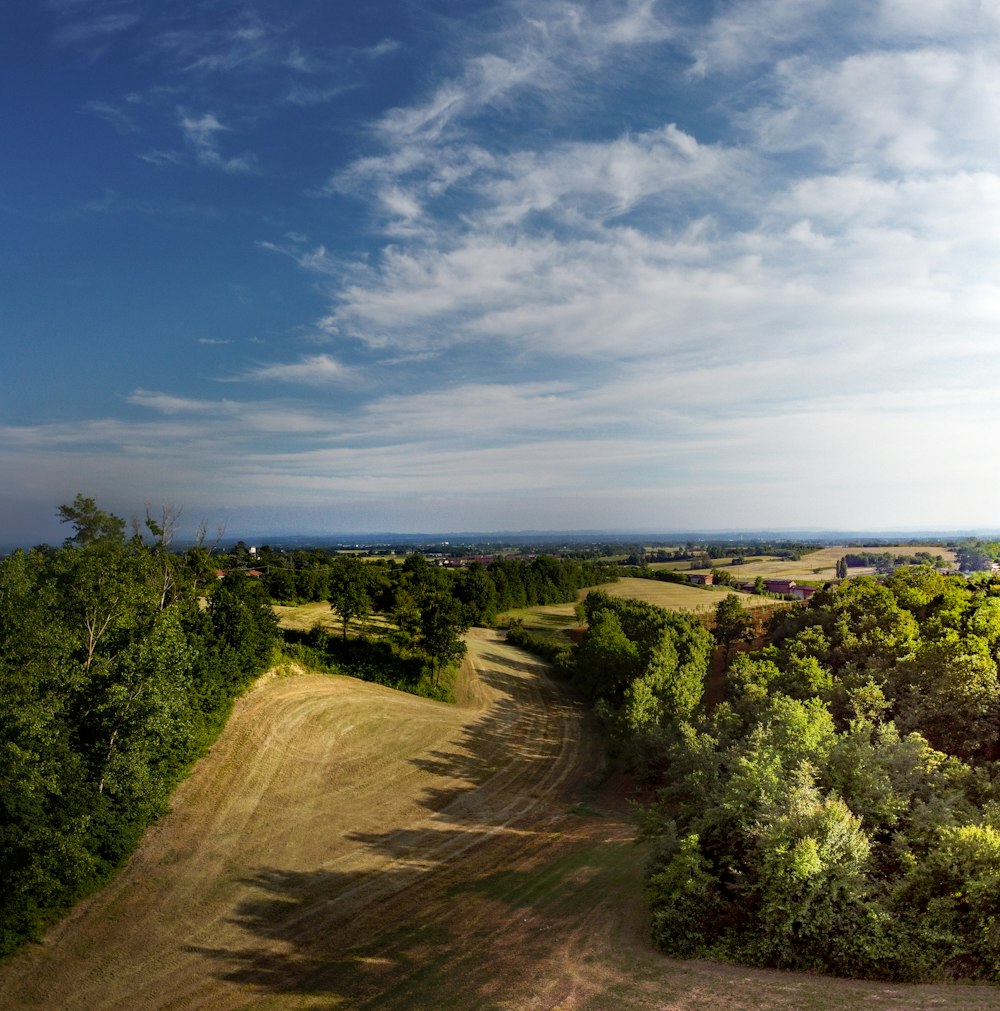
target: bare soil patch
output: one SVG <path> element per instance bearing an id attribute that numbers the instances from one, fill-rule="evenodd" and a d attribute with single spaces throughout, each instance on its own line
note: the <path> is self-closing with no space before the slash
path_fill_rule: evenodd
<path id="1" fill-rule="evenodd" d="M 174 795 L 173 812 L 151 830 L 136 855 L 111 885 L 0 970 L 0 1005 L 7 1009 L 370 1008 L 832 1008 L 866 1006 L 1000 1009 L 1000 991 L 962 986 L 908 987 L 867 984 L 666 959 L 651 948 L 640 894 L 645 848 L 634 844 L 623 777 L 601 778 L 603 746 L 583 706 L 533 658 L 505 644 L 492 632 L 473 630 L 453 707 L 345 678 L 304 674 L 264 678 L 240 701 L 221 739 Z"/>

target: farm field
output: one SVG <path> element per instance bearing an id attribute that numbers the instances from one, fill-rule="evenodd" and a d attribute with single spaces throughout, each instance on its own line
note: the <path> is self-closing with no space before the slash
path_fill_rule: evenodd
<path id="1" fill-rule="evenodd" d="M 825 547 L 805 555 L 799 560 L 772 558 L 751 558 L 743 565 L 731 566 L 731 559 L 726 558 L 715 560 L 714 567 L 722 568 L 732 572 L 738 579 L 753 579 L 757 577 L 792 579 L 810 582 L 837 578 L 835 568 L 838 560 L 844 555 L 852 552 L 871 551 L 910 555 L 918 551 L 927 551 L 934 555 L 940 554 L 948 565 L 957 565 L 954 553 L 943 546 L 923 546 L 901 545 L 875 546 L 868 548 L 850 548 L 842 545 Z M 689 562 L 676 563 L 664 562 L 650 564 L 652 569 L 672 568 L 683 572 L 690 571 L 708 573 L 712 567 L 688 570 Z M 850 576 L 872 574 L 875 569 L 858 567 L 849 569 Z"/>
<path id="2" fill-rule="evenodd" d="M 640 895 L 646 848 L 635 845 L 627 807 L 628 782 L 601 774 L 603 746 L 582 705 L 534 659 L 503 642 L 496 632 L 473 629 L 457 688 L 458 705 L 449 706 L 345 678 L 298 673 L 266 676 L 239 702 L 223 735 L 173 797 L 173 812 L 149 831 L 139 851 L 112 884 L 0 970 L 0 992 L 4 1009 L 465 1008 L 516 1009 L 802 1009 L 883 1008 L 1000 1009 L 1000 989 L 963 986 L 907 986 L 857 982 L 668 959 L 651 948 Z"/>
<path id="3" fill-rule="evenodd" d="M 743 594 L 727 588 L 700 587 L 632 577 L 623 577 L 616 582 L 583 589 L 579 593 L 579 601 L 591 590 L 600 590 L 612 596 L 641 600 L 672 610 L 703 614 L 712 613 L 719 602 L 730 593 L 735 593 L 745 608 L 773 607 L 775 603 L 773 599 L 751 594 Z M 503 618 L 521 620 L 527 628 L 554 631 L 575 626 L 578 622 L 575 613 L 575 602 L 513 609 L 504 613 Z"/>
<path id="4" fill-rule="evenodd" d="M 730 594 L 735 594 L 745 608 L 774 606 L 774 599 L 752 594 L 745 594 L 726 587 L 701 587 L 629 577 L 624 577 L 615 582 L 597 587 L 610 596 L 641 600 L 672 610 L 702 613 L 714 611 L 719 602 Z"/>

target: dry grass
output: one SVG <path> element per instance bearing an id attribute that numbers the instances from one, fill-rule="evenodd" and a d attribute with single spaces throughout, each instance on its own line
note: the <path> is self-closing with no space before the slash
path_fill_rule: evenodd
<path id="1" fill-rule="evenodd" d="M 626 803 L 627 783 L 613 776 L 595 784 L 603 747 L 583 707 L 537 661 L 502 642 L 495 633 L 474 631 L 458 687 L 459 705 L 449 706 L 348 679 L 305 674 L 264 678 L 238 705 L 221 739 L 174 796 L 174 811 L 149 832 L 139 852 L 111 885 L 0 970 L 0 1002 L 5 1009 L 299 1009 L 303 1008 L 454 1009 L 810 1009 L 882 1008 L 1000 1009 L 1000 991 L 987 987 L 886 985 L 670 960 L 650 948 L 641 897 L 644 848 L 635 845 Z"/>
<path id="2" fill-rule="evenodd" d="M 714 611 L 719 602 L 732 592 L 738 597 L 745 608 L 773 606 L 775 600 L 757 595 L 741 593 L 725 587 L 701 587 L 629 577 L 625 577 L 614 583 L 605 584 L 597 588 L 611 596 L 642 600 L 672 610 L 699 613 Z"/>
<path id="3" fill-rule="evenodd" d="M 798 560 L 750 557 L 744 565 L 731 566 L 731 559 L 726 558 L 715 560 L 712 567 L 725 569 L 741 580 L 752 580 L 759 576 L 767 578 L 795 579 L 809 582 L 836 578 L 836 563 L 843 555 L 862 551 L 889 552 L 893 554 L 912 555 L 919 551 L 927 551 L 933 555 L 941 554 L 947 565 L 957 565 L 954 553 L 943 546 L 881 545 L 868 548 L 849 547 L 841 545 L 826 547 L 807 554 Z M 687 572 L 689 562 L 679 563 L 652 563 L 651 568 L 672 568 Z M 850 568 L 849 573 L 853 576 L 873 573 L 873 568 Z M 689 571 L 711 572 L 711 567 Z"/>
<path id="4" fill-rule="evenodd" d="M 340 618 L 327 601 L 321 601 L 294 605 L 273 605 L 273 610 L 278 619 L 279 625 L 283 628 L 295 631 L 308 631 L 317 626 L 337 634 L 342 631 Z M 383 630 L 390 625 L 381 615 L 371 615 L 365 622 L 351 621 L 348 625 L 348 634 L 360 634 L 366 630 Z"/>

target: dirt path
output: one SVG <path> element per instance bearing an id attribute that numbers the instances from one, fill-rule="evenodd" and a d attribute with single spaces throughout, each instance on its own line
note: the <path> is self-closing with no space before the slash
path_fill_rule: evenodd
<path id="1" fill-rule="evenodd" d="M 0 971 L 0 1006 L 5 1009 L 372 1008 L 828 1008 L 866 1006 L 1000 1009 L 1000 993 L 965 987 L 888 987 L 667 960 L 649 948 L 641 900 L 642 849 L 635 845 L 618 783 L 593 784 L 603 756 L 584 709 L 536 661 L 486 632 L 474 630 L 453 707 L 346 679 L 308 675 L 264 678 L 238 705 L 223 736 L 174 796 L 173 813 L 151 830 L 137 854 L 115 882 Z"/>

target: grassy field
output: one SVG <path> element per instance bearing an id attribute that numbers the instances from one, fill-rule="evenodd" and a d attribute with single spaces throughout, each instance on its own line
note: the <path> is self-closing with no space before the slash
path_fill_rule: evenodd
<path id="1" fill-rule="evenodd" d="M 297 631 L 309 631 L 318 625 L 333 634 L 340 634 L 342 630 L 341 622 L 337 613 L 331 610 L 330 605 L 326 600 L 295 605 L 272 605 L 281 628 Z M 372 614 L 364 623 L 357 621 L 348 622 L 348 634 L 360 634 L 364 631 L 382 631 L 389 626 L 387 621 L 381 616 Z"/>
<path id="2" fill-rule="evenodd" d="M 798 560 L 750 557 L 744 565 L 731 566 L 731 558 L 716 559 L 713 563 L 713 567 L 725 569 L 741 580 L 754 580 L 758 575 L 767 578 L 795 579 L 809 582 L 836 578 L 835 568 L 838 560 L 845 554 L 867 550 L 902 555 L 911 555 L 919 551 L 927 551 L 933 555 L 941 554 L 947 565 L 956 565 L 955 554 L 943 546 L 923 546 L 901 545 L 877 546 L 869 548 L 851 548 L 842 545 L 825 547 L 807 554 Z M 675 563 L 651 563 L 651 569 L 672 568 L 683 572 L 692 571 L 708 573 L 712 567 L 693 570 L 689 570 L 690 562 Z M 851 568 L 848 573 L 852 576 L 874 573 L 873 568 Z"/>
<path id="3" fill-rule="evenodd" d="M 757 595 L 740 593 L 728 588 L 687 586 L 682 584 L 627 577 L 598 588 L 611 596 L 642 600 L 672 610 L 702 613 L 714 611 L 719 602 L 731 593 L 735 593 L 745 608 L 773 606 L 774 600 Z"/>
<path id="4" fill-rule="evenodd" d="M 630 577 L 624 577 L 615 582 L 581 590 L 578 597 L 581 601 L 591 589 L 601 590 L 612 596 L 646 601 L 666 609 L 702 614 L 712 613 L 720 600 L 735 591 L 724 588 L 688 586 L 682 584 Z M 519 620 L 529 629 L 556 632 L 579 625 L 575 612 L 576 603 L 545 605 L 510 610 L 501 617 L 507 620 Z M 774 607 L 775 600 L 756 595 L 736 593 L 745 608 Z"/>
<path id="5" fill-rule="evenodd" d="M 1000 990 L 983 986 L 909 986 L 857 982 L 668 959 L 649 946 L 641 878 L 648 851 L 633 842 L 628 780 L 603 772 L 603 743 L 581 703 L 535 659 L 510 647 L 494 632 L 473 632 L 454 707 L 349 679 L 288 672 L 266 676 L 238 703 L 225 732 L 173 797 L 173 811 L 152 828 L 122 874 L 43 939 L 0 967 L 0 1003 L 6 1011 L 25 1009 L 390 1009 L 674 1009 L 709 1011 L 759 1008 L 836 1011 L 866 1008 L 1000 1011 Z"/>

